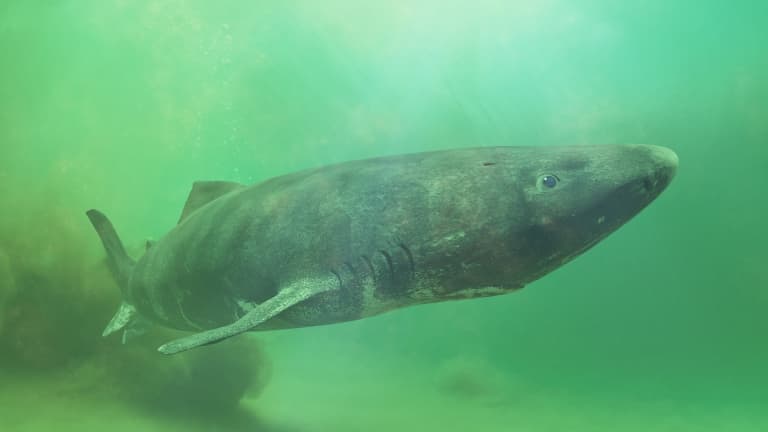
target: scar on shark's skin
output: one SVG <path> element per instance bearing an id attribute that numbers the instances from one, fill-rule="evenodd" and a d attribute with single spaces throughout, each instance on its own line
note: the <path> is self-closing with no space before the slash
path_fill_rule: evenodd
<path id="1" fill-rule="evenodd" d="M 128 256 L 110 221 L 96 209 L 86 212 L 107 252 L 109 267 L 123 294 L 122 306 L 104 331 L 105 336 L 123 329 L 125 337 L 142 332 L 148 322 L 195 333 L 159 347 L 161 352 L 170 354 L 217 342 L 247 331 L 302 327 L 350 321 L 417 304 L 500 295 L 519 289 L 580 255 L 635 216 L 667 187 L 676 173 L 678 158 L 671 150 L 653 145 L 619 146 L 525 147 L 481 147 L 421 153 L 354 161 L 287 174 L 249 186 L 231 182 L 195 182 L 177 225 L 161 240 L 147 243 L 145 254 L 137 261 Z"/>

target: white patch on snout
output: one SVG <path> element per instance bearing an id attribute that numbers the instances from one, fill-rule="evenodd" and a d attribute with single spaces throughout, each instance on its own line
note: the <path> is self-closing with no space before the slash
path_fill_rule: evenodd
<path id="1" fill-rule="evenodd" d="M 605 216 L 602 216 L 598 217 L 596 221 L 598 223 L 596 224 L 601 224 L 605 222 Z"/>

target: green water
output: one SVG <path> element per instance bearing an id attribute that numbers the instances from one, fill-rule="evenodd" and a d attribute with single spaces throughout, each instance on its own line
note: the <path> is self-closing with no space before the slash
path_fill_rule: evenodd
<path id="1" fill-rule="evenodd" d="M 368 1 L 25 1 L 0 3 L 0 414 L 0 430 L 155 431 L 764 431 L 768 429 L 768 281 L 766 274 L 768 150 L 768 3 L 760 1 L 710 2 L 670 1 Z M 145 238 L 159 238 L 176 223 L 192 180 L 219 179 L 250 183 L 300 169 L 351 159 L 446 148 L 491 145 L 555 145 L 646 143 L 673 147 L 682 162 L 676 179 L 661 197 L 635 219 L 585 255 L 520 292 L 508 296 L 416 307 L 346 324 L 243 336 L 238 341 L 171 358 L 155 354 L 154 348 L 172 335 L 152 333 L 127 346 L 99 334 L 119 303 L 117 289 L 104 269 L 103 251 L 83 212 L 94 207 L 108 214 L 134 255 L 140 255 Z"/>

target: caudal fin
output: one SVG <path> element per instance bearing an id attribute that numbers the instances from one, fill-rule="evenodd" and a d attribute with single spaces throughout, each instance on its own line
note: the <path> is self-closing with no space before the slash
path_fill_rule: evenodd
<path id="1" fill-rule="evenodd" d="M 108 266 L 121 291 L 122 295 L 123 301 L 118 311 L 102 334 L 106 336 L 116 331 L 129 327 L 136 317 L 136 310 L 128 301 L 127 288 L 131 273 L 135 265 L 135 261 L 127 255 L 126 251 L 113 226 L 107 217 L 97 210 L 89 210 L 86 213 L 102 242 L 108 258 Z"/>

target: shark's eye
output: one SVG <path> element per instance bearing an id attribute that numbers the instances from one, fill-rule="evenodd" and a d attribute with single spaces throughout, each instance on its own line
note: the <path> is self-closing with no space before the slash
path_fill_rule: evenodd
<path id="1" fill-rule="evenodd" d="M 543 175 L 539 177 L 539 184 L 541 188 L 546 189 L 551 189 L 555 187 L 559 181 L 559 179 L 556 175 L 546 174 L 548 175 Z"/>

